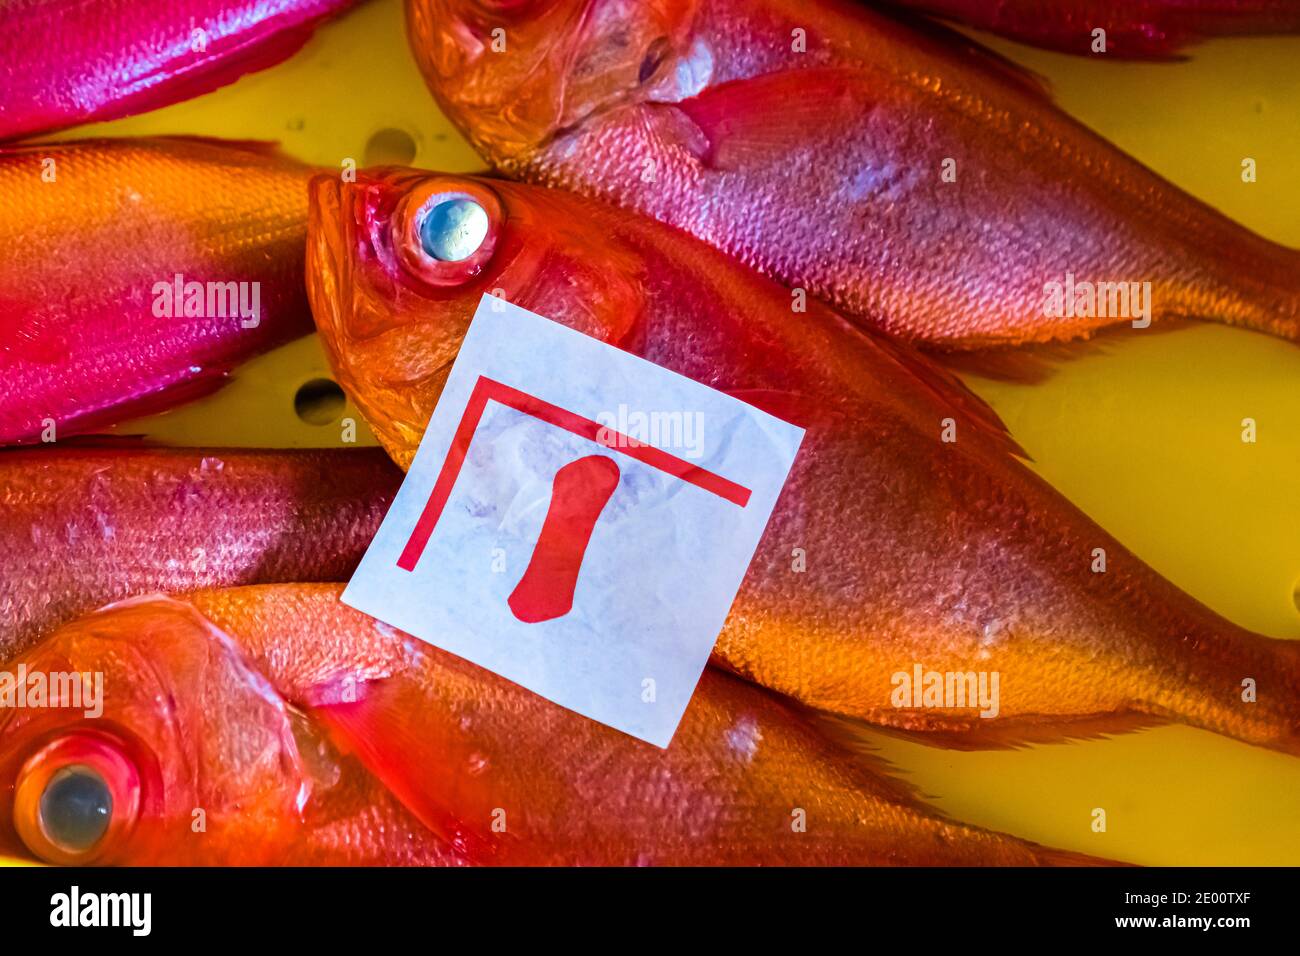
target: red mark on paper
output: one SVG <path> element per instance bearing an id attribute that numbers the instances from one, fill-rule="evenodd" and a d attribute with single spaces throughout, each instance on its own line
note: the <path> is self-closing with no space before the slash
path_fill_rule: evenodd
<path id="1" fill-rule="evenodd" d="M 489 401 L 494 401 L 612 449 L 707 491 L 743 508 L 750 500 L 751 490 L 699 466 L 524 392 L 481 375 L 476 383 L 429 498 L 397 562 L 398 567 L 408 571 L 414 570 L 444 509 L 464 462 L 470 443 Z"/>
<path id="2" fill-rule="evenodd" d="M 528 567 L 507 601 L 515 617 L 525 623 L 536 623 L 561 617 L 571 611 L 579 570 L 596 522 L 618 484 L 621 470 L 612 459 L 599 455 L 591 455 L 565 465 L 556 473 L 547 514 Z"/>

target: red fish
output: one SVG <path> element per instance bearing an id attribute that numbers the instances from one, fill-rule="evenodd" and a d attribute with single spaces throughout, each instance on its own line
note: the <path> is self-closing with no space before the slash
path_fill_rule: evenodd
<path id="1" fill-rule="evenodd" d="M 858 757 L 825 740 L 785 703 L 726 674 L 706 672 L 670 748 L 661 750 L 552 704 L 495 675 L 429 647 L 341 604 L 339 586 L 282 585 L 203 593 L 182 602 L 157 597 L 118 605 L 67 625 L 8 669 L 30 675 L 100 674 L 103 712 L 87 718 L 70 691 L 58 707 L 0 709 L 0 847 L 66 863 L 228 863 L 731 864 L 1081 865 L 1100 861 L 942 819 Z M 386 799 L 356 763 L 358 758 L 402 804 Z M 406 806 L 428 826 L 425 832 L 397 811 Z"/>
<path id="2" fill-rule="evenodd" d="M 5 554 L 5 572 L 0 577 L 0 662 L 23 650 L 58 625 L 106 603 L 144 593 L 283 581 L 339 581 L 347 579 L 373 536 L 402 476 L 379 450 L 291 451 L 144 449 L 52 447 L 0 452 L 0 553 Z"/>
<path id="3" fill-rule="evenodd" d="M 1078 55 L 1105 54 L 1105 58 L 1130 59 L 1176 59 L 1185 47 L 1213 37 L 1300 33 L 1300 3 L 1295 0 L 888 0 L 894 4 L 961 23 L 1031 45 Z M 1104 49 L 1098 49 L 1098 30 L 1104 30 Z"/>
<path id="4" fill-rule="evenodd" d="M 399 465 L 409 466 L 477 305 L 486 291 L 806 427 L 805 439 L 714 651 L 718 663 L 815 707 L 967 746 L 1079 735 L 1169 718 L 1300 756 L 1300 642 L 1268 639 L 1230 623 L 1161 578 L 1023 464 L 994 413 L 955 379 L 905 347 L 851 325 L 814 299 L 796 316 L 787 291 L 675 229 L 575 194 L 509 182 L 391 169 L 361 174 L 353 184 L 323 175 L 314 181 L 307 275 L 315 314 L 336 374 Z M 478 205 L 484 227 L 467 249 L 455 220 L 435 211 L 448 202 Z M 454 257 L 439 254 L 454 240 Z"/>
<path id="5" fill-rule="evenodd" d="M 357 0 L 88 0 L 0 0 L 0 139 L 8 139 L 96 120 L 106 120 L 154 109 L 206 93 L 251 72 L 269 67 L 298 51 L 321 21 L 352 6 Z"/>
<path id="6" fill-rule="evenodd" d="M 1075 339 L 1109 328 L 1196 317 L 1300 339 L 1300 253 L 1256 236 L 1157 176 L 1058 110 L 1033 76 L 941 28 L 915 29 L 860 5 L 832 0 L 684 0 L 636 5 L 610 0 L 542 0 L 486 5 L 467 0 L 408 0 L 409 38 L 426 79 L 443 108 L 485 158 L 510 176 L 574 190 L 632 208 L 687 231 L 786 284 L 829 301 L 843 313 L 912 341 L 951 351 Z"/>
<path id="7" fill-rule="evenodd" d="M 0 853 L 65 864 L 216 865 L 394 865 L 457 862 L 447 845 L 422 825 L 355 758 L 340 754 L 316 724 L 290 705 L 249 661 L 241 648 L 188 605 L 156 596 L 131 601 L 66 625 L 0 670 L 0 693 L 9 692 L 0 714 Z"/>
<path id="8" fill-rule="evenodd" d="M 234 364 L 312 330 L 302 273 L 310 167 L 280 156 L 268 145 L 181 138 L 102 140 L 0 148 L 0 192 L 7 198 L 1 233 L 7 252 L 0 264 L 0 444 L 52 440 L 165 408 L 220 387 Z"/>

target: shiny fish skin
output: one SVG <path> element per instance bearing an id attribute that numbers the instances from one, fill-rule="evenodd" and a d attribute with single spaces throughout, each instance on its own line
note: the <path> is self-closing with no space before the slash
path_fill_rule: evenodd
<path id="1" fill-rule="evenodd" d="M 197 594 L 191 600 L 217 627 L 231 635 L 280 692 L 330 727 L 341 748 L 355 749 L 367 766 L 437 831 L 444 831 L 470 863 L 541 865 L 1009 865 L 1082 864 L 1099 861 L 940 819 L 891 781 L 819 735 L 777 698 L 712 669 L 706 670 L 673 741 L 665 751 L 575 714 L 481 668 L 424 644 L 340 603 L 341 587 L 286 585 Z M 490 829 L 497 807 L 505 811 L 506 833 Z M 806 833 L 792 828 L 795 807 L 806 811 Z M 355 704 L 336 702 L 344 686 L 354 689 Z"/>
<path id="2" fill-rule="evenodd" d="M 1095 28 L 1105 29 L 1107 59 L 1170 59 L 1179 57 L 1184 48 L 1211 37 L 1286 34 L 1300 32 L 1300 3 L 1295 0 L 888 0 L 893 4 L 984 30 L 1027 44 L 1078 55 L 1091 55 Z"/>
<path id="3" fill-rule="evenodd" d="M 88 140 L 39 146 L 0 147 L 0 193 L 7 199 L 0 234 L 6 253 L 0 263 L 0 444 L 26 443 L 88 431 L 139 414 L 158 411 L 218 387 L 236 363 L 312 330 L 301 270 L 311 168 L 278 155 L 268 145 L 185 138 Z M 223 303 L 214 298 L 211 317 L 168 316 L 154 285 L 174 283 L 177 274 L 192 282 L 206 283 L 240 283 L 250 306 L 256 282 L 261 315 L 253 328 L 239 314 L 219 316 Z"/>
<path id="4" fill-rule="evenodd" d="M 102 714 L 87 721 L 76 708 L 0 708 L 0 853 L 80 865 L 406 865 L 457 864 L 459 859 L 353 757 L 338 753 L 316 723 L 286 702 L 246 658 L 239 646 L 186 604 L 157 595 L 124 602 L 66 624 L 14 663 L 32 673 L 86 673 L 102 675 Z M 21 795 L 34 778 L 38 795 L 49 775 L 71 764 L 93 768 L 108 784 L 113 800 L 108 832 L 92 846 L 71 854 L 44 841 L 35 825 L 40 811 Z M 103 774 L 106 757 L 130 774 Z"/>
<path id="5" fill-rule="evenodd" d="M 954 379 L 906 348 L 853 326 L 812 299 L 805 315 L 791 316 L 788 292 L 675 229 L 569 193 L 509 182 L 390 169 L 361 174 L 353 185 L 325 176 L 314 179 L 307 276 L 315 315 L 337 377 L 399 464 L 409 465 L 477 303 L 486 291 L 699 381 L 732 393 L 808 431 L 714 652 L 719 661 L 742 675 L 811 705 L 903 730 L 937 733 L 943 741 L 975 746 L 1131 727 L 1136 718 L 1175 720 L 1300 755 L 1300 642 L 1264 638 L 1227 621 L 1168 583 L 1020 462 L 994 413 Z M 403 241 L 429 205 L 460 195 L 474 196 L 491 214 L 490 259 L 466 264 L 423 261 Z M 998 717 L 980 718 L 973 707 L 895 707 L 893 676 L 925 671 L 1000 674 Z M 1257 681 L 1258 701 L 1242 701 L 1242 681 Z M 1107 554 L 1106 573 L 1092 573 L 1098 547 Z M 798 573 L 793 549 L 803 549 L 807 570 Z M 956 441 L 942 441 L 947 422 Z"/>
<path id="6" fill-rule="evenodd" d="M 471 0 L 408 0 L 409 37 L 425 78 L 445 111 L 487 159 L 508 176 L 570 189 L 627 206 L 684 229 L 784 283 L 828 300 L 846 315 L 936 349 L 963 350 L 1076 339 L 1141 320 L 1141 310 L 1116 300 L 1105 315 L 1073 315 L 1048 303 L 1049 282 L 1149 283 L 1152 320 L 1206 319 L 1300 339 L 1300 253 L 1257 236 L 1162 179 L 1057 109 L 1032 75 L 935 25 L 915 29 L 858 4 L 826 0 L 685 0 L 633 5 L 614 0 L 527 1 L 490 14 Z M 490 30 L 505 29 L 506 51 L 493 53 Z"/>
<path id="7" fill-rule="evenodd" d="M 208 92 L 247 73 L 266 68 L 296 52 L 323 19 L 352 6 L 357 0 L 0 0 L 0 141 L 97 120 L 106 120 L 154 109 Z"/>
<path id="8" fill-rule="evenodd" d="M 402 477 L 378 450 L 298 451 L 78 448 L 51 448 L 0 451 L 0 552 L 6 556 L 0 582 L 0 661 L 7 660 L 61 623 L 111 601 L 146 593 L 278 581 L 345 580 L 360 560 Z"/>

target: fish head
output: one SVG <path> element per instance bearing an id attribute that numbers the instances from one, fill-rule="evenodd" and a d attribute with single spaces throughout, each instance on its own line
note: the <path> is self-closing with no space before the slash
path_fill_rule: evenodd
<path id="1" fill-rule="evenodd" d="M 408 32 L 417 62 L 442 108 L 479 148 L 503 168 L 595 114 L 639 101 L 675 101 L 697 93 L 713 69 L 708 53 L 691 39 L 698 0 L 408 0 Z"/>
<path id="2" fill-rule="evenodd" d="M 22 855 L 57 864 L 264 864 L 274 862 L 297 832 L 294 824 L 313 785 L 295 736 L 292 715 L 264 678 L 248 663 L 232 642 L 189 605 L 158 596 L 116 604 L 61 628 L 0 673 L 0 779 L 0 854 Z"/>
<path id="3" fill-rule="evenodd" d="M 503 181 L 396 168 L 359 171 L 352 182 L 330 174 L 313 179 L 307 255 L 308 289 L 319 331 L 336 376 L 395 461 L 408 467 L 480 301 L 488 293 L 618 346 L 636 327 L 644 311 L 644 259 L 603 207 L 570 193 Z"/>

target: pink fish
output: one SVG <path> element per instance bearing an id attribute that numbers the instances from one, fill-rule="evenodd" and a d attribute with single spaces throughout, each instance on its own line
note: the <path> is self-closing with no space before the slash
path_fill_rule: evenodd
<path id="1" fill-rule="evenodd" d="M 1211 37 L 1300 33 L 1300 2 L 1296 0 L 891 0 L 892 3 L 1004 36 L 1026 44 L 1078 55 L 1100 54 L 1113 59 L 1176 59 L 1185 47 Z"/>
<path id="2" fill-rule="evenodd" d="M 154 109 L 206 93 L 251 72 L 269 67 L 298 51 L 321 21 L 351 6 L 358 0 L 0 0 L 0 139 L 9 139 L 97 120 L 106 120 Z"/>

